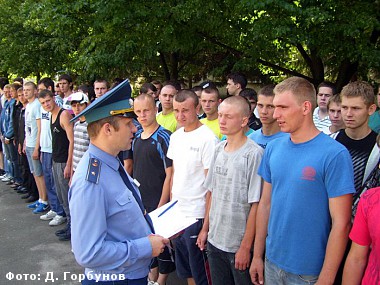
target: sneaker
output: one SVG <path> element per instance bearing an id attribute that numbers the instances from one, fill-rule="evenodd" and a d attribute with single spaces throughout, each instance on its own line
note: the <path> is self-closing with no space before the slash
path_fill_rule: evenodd
<path id="1" fill-rule="evenodd" d="M 45 214 L 40 216 L 40 219 L 46 221 L 54 219 L 57 215 L 55 211 L 51 210 L 49 212 Z"/>
<path id="2" fill-rule="evenodd" d="M 147 285 L 159 285 L 159 283 L 154 281 L 148 280 L 148 281 Z"/>
<path id="3" fill-rule="evenodd" d="M 30 195 L 30 197 L 26 199 L 25 203 L 33 203 L 37 201 L 38 201 L 38 197 L 36 197 L 32 195 Z"/>
<path id="4" fill-rule="evenodd" d="M 50 209 L 50 206 L 48 204 L 40 203 L 39 204 L 33 211 L 34 214 L 38 214 L 46 211 Z"/>
<path id="5" fill-rule="evenodd" d="M 10 182 L 12 179 L 12 177 L 11 177 L 7 175 L 7 176 L 2 179 L 1 180 L 1 181 L 6 182 Z"/>
<path id="6" fill-rule="evenodd" d="M 66 227 L 62 229 L 56 231 L 55 234 L 55 235 L 59 237 L 60 236 L 65 234 L 69 227 L 69 225 L 66 225 Z"/>
<path id="7" fill-rule="evenodd" d="M 0 176 L 0 180 L 6 178 L 8 175 L 5 173 Z"/>
<path id="8" fill-rule="evenodd" d="M 24 188 L 20 188 L 20 189 L 16 191 L 16 193 L 21 194 L 25 194 L 29 192 L 28 189 Z"/>
<path id="9" fill-rule="evenodd" d="M 67 230 L 64 234 L 59 236 L 59 240 L 62 241 L 70 241 L 71 239 L 71 231 L 69 230 Z"/>
<path id="10" fill-rule="evenodd" d="M 21 195 L 21 199 L 28 199 L 32 196 L 28 193 L 22 196 Z"/>
<path id="11" fill-rule="evenodd" d="M 57 226 L 63 224 L 65 221 L 66 223 L 67 218 L 59 215 L 57 215 L 49 222 L 49 226 Z"/>
<path id="12" fill-rule="evenodd" d="M 15 191 L 19 190 L 23 188 L 27 188 L 25 186 L 21 185 L 17 186 L 19 187 L 15 187 Z"/>
<path id="13" fill-rule="evenodd" d="M 37 208 L 40 203 L 38 200 L 33 203 L 28 205 L 27 207 L 31 209 L 33 209 Z"/>
<path id="14" fill-rule="evenodd" d="M 16 182 L 11 185 L 9 186 L 14 189 L 19 187 L 22 186 L 18 183 Z"/>

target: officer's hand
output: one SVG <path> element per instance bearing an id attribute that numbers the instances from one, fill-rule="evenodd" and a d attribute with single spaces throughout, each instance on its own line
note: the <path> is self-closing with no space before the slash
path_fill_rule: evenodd
<path id="1" fill-rule="evenodd" d="M 169 239 L 164 238 L 161 236 L 152 234 L 148 236 L 150 242 L 152 247 L 152 255 L 153 257 L 157 257 L 159 254 L 163 252 L 166 245 L 167 244 L 169 243 Z"/>

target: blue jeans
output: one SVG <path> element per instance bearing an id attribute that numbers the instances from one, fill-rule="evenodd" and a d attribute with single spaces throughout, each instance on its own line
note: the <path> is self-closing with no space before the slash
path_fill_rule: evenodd
<path id="1" fill-rule="evenodd" d="M 83 285 L 97 284 L 100 285 L 146 285 L 147 283 L 147 277 L 142 278 L 138 279 L 129 279 L 117 281 L 100 281 L 96 282 L 96 280 L 88 280 L 87 277 L 82 282 Z"/>
<path id="2" fill-rule="evenodd" d="M 41 160 L 42 168 L 44 175 L 44 179 L 46 186 L 48 197 L 49 203 L 52 210 L 58 214 L 56 215 L 65 216 L 65 214 L 62 206 L 58 199 L 56 190 L 53 177 L 52 168 L 52 154 L 47 152 L 41 152 Z"/>
<path id="3" fill-rule="evenodd" d="M 267 259 L 265 259 L 265 284 L 270 285 L 303 285 L 307 284 L 312 285 L 316 283 L 318 279 L 318 275 L 299 275 L 290 273 L 283 270 L 271 262 Z"/>
<path id="4" fill-rule="evenodd" d="M 209 242 L 207 244 L 207 254 L 210 267 L 212 285 L 236 284 L 237 285 L 252 284 L 249 272 L 249 268 L 242 271 L 235 268 L 235 253 L 231 253 L 223 251 L 215 247 Z"/>
<path id="5" fill-rule="evenodd" d="M 17 151 L 15 146 L 13 143 L 13 139 L 9 144 L 5 144 L 4 142 L 4 151 L 7 159 L 9 163 L 9 170 L 10 174 L 14 179 L 16 182 L 20 183 L 23 181 L 22 180 L 20 176 L 20 169 L 18 164 L 18 160 Z"/>

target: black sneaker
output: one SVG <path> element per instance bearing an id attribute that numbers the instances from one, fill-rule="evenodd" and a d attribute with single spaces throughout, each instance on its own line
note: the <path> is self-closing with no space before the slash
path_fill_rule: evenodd
<path id="1" fill-rule="evenodd" d="M 38 198 L 34 196 L 31 196 L 24 202 L 28 203 L 32 203 L 38 200 Z"/>
<path id="2" fill-rule="evenodd" d="M 21 185 L 16 187 L 15 186 L 14 190 L 17 191 L 23 188 L 24 186 Z"/>
<path id="3" fill-rule="evenodd" d="M 21 188 L 15 192 L 19 193 L 17 194 L 25 194 L 29 192 L 27 188 L 23 187 L 24 188 Z"/>
<path id="4" fill-rule="evenodd" d="M 55 233 L 55 235 L 59 237 L 63 235 L 65 235 L 69 228 L 69 226 L 70 225 L 66 224 L 65 228 L 61 229 L 62 230 L 57 230 Z"/>
<path id="5" fill-rule="evenodd" d="M 55 235 L 59 237 L 60 236 L 64 235 L 66 233 L 67 229 L 65 227 L 64 229 L 58 230 L 55 232 Z"/>
<path id="6" fill-rule="evenodd" d="M 29 193 L 20 197 L 22 198 L 20 199 L 26 199 L 30 198 L 31 195 Z"/>
<path id="7" fill-rule="evenodd" d="M 62 241 L 70 241 L 71 239 L 71 233 L 69 230 L 65 232 L 65 234 L 59 236 L 59 240 Z"/>

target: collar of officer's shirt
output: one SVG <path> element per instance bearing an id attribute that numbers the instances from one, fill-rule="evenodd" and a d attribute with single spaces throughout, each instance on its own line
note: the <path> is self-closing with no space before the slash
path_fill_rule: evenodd
<path id="1" fill-rule="evenodd" d="M 119 159 L 106 152 L 105 152 L 94 145 L 90 143 L 89 147 L 90 157 L 94 157 L 98 158 L 101 162 L 107 164 L 108 166 L 116 171 L 118 171 L 118 170 L 120 163 Z"/>

